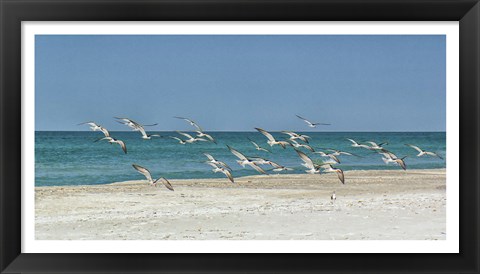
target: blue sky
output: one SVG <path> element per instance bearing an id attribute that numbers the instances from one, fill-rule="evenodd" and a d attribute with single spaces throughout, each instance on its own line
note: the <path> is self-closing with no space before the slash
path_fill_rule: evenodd
<path id="1" fill-rule="evenodd" d="M 37 35 L 35 49 L 35 98 L 36 130 L 89 130 L 86 126 L 76 126 L 81 122 L 93 120 L 111 130 L 129 130 L 114 121 L 113 116 L 129 117 L 141 123 L 160 123 L 153 130 L 184 130 L 190 128 L 186 123 L 172 116 L 190 117 L 207 130 L 250 131 L 256 126 L 271 130 L 312 130 L 294 115 L 298 114 L 313 121 L 331 123 L 331 126 L 318 127 L 315 131 L 446 131 L 446 54 L 445 35 L 391 36 L 332 36 L 326 35 L 284 36 L 265 35 L 255 36 L 213 36 L 209 35 L 197 36 L 183 35 L 133 36 Z"/>

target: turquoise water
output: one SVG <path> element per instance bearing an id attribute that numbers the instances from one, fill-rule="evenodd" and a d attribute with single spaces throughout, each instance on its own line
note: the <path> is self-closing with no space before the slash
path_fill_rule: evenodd
<path id="1" fill-rule="evenodd" d="M 301 161 L 295 151 L 289 146 L 285 150 L 278 146 L 270 147 L 266 144 L 266 138 L 258 132 L 209 132 L 219 143 L 204 142 L 182 145 L 170 138 L 143 140 L 138 132 L 111 132 L 112 136 L 125 142 L 129 153 L 125 155 L 119 145 L 93 141 L 103 136 L 101 132 L 47 132 L 37 131 L 35 138 L 35 186 L 104 184 L 120 181 L 146 179 L 130 166 L 135 163 L 149 169 L 155 178 L 162 176 L 171 179 L 212 178 L 225 178 L 221 173 L 214 174 L 209 166 L 203 163 L 207 160 L 203 153 L 211 153 L 216 159 L 226 162 L 233 170 L 233 177 L 259 174 L 249 167 L 243 168 L 235 162 L 236 158 L 227 148 L 227 144 L 246 155 L 263 157 L 285 166 L 295 168 L 291 173 L 305 173 Z M 384 164 L 379 154 L 360 148 L 354 148 L 346 138 L 351 138 L 360 142 L 364 141 L 389 142 L 384 147 L 394 153 L 399 157 L 408 156 L 405 160 L 408 169 L 422 169 L 445 168 L 445 160 L 431 157 L 416 157 L 417 151 L 403 144 L 409 143 L 417 145 L 425 150 L 437 152 L 445 159 L 446 141 L 446 132 L 407 132 L 403 133 L 387 132 L 309 132 L 305 133 L 311 137 L 310 145 L 314 148 L 332 148 L 346 151 L 356 154 L 361 157 L 340 156 L 341 163 L 335 166 L 344 170 L 393 169 L 400 169 L 400 166 Z M 248 138 L 269 149 L 272 153 L 257 151 Z M 289 136 L 279 133 L 272 133 L 276 138 L 283 139 Z M 178 136 L 172 132 L 160 132 L 162 136 Z M 314 159 L 322 158 L 303 149 L 301 149 Z M 271 167 L 264 166 L 266 170 Z"/>

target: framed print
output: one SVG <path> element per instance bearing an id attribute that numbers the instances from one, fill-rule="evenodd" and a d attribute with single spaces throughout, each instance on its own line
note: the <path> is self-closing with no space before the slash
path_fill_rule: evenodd
<path id="1" fill-rule="evenodd" d="M 228 2 L 142 2 L 42 1 L 20 2 L 2 1 L 1 170 L 1 273 L 58 272 L 186 273 L 237 272 L 251 273 L 343 272 L 348 273 L 421 272 L 478 273 L 478 81 L 479 51 L 478 36 L 479 4 L 475 1 L 351 2 L 302 1 L 297 3 L 232 1 Z"/>

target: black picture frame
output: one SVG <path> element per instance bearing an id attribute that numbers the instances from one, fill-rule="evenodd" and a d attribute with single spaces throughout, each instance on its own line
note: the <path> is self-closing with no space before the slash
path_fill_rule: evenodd
<path id="1" fill-rule="evenodd" d="M 479 147 L 480 5 L 477 0 L 383 0 L 301 0 L 297 1 L 271 0 L 250 1 L 246 0 L 122 0 L 116 1 L 100 0 L 0 0 L 0 54 L 0 104 L 1 108 L 0 141 L 0 273 L 260 273 L 479 273 Z M 412 254 L 31 254 L 21 253 L 21 56 L 21 21 L 146 21 L 187 21 L 191 20 L 224 21 L 433 21 L 459 21 L 460 29 L 460 239 L 460 254 L 416 254 L 412 246 Z"/>

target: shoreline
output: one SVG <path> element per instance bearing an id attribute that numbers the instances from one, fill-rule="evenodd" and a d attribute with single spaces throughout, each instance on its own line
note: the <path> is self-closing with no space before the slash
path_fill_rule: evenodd
<path id="1" fill-rule="evenodd" d="M 345 172 L 346 184 L 342 185 L 335 174 L 316 174 L 256 175 L 236 178 L 236 183 L 232 184 L 226 178 L 204 179 L 170 180 L 175 190 L 170 192 L 162 185 L 155 188 L 147 184 L 145 180 L 138 180 L 99 185 L 35 187 L 35 239 L 56 240 L 249 240 L 343 240 L 348 239 L 363 240 L 442 240 L 446 239 L 446 169 L 428 169 L 424 170 L 373 170 Z M 330 197 L 335 190 L 337 201 L 331 202 Z"/>
<path id="2" fill-rule="evenodd" d="M 433 168 L 431 169 L 409 169 L 406 171 L 399 169 L 398 170 L 388 169 L 350 170 L 344 171 L 346 175 L 351 173 L 355 173 L 384 172 L 401 172 L 411 174 L 439 173 L 446 173 L 446 168 Z M 246 180 L 252 180 L 268 178 L 291 177 L 293 178 L 306 176 L 310 176 L 312 175 L 304 173 L 300 174 L 296 174 L 278 173 L 280 174 L 256 175 L 249 175 L 245 176 L 235 177 L 235 182 L 242 182 Z M 117 185 L 126 184 L 124 185 L 133 184 L 137 184 L 138 182 L 147 181 L 145 180 L 128 180 L 124 181 L 97 184 L 63 185 L 39 186 L 35 186 L 35 189 L 47 188 L 66 187 L 89 187 L 102 186 Z M 220 177 L 213 178 L 203 178 L 181 179 L 167 179 L 172 182 L 183 184 L 187 184 L 189 182 L 203 181 L 207 180 L 216 181 L 222 181 L 225 179 Z M 324 173 L 322 174 L 314 174 L 313 176 L 321 176 L 320 178 L 331 175 Z"/>

